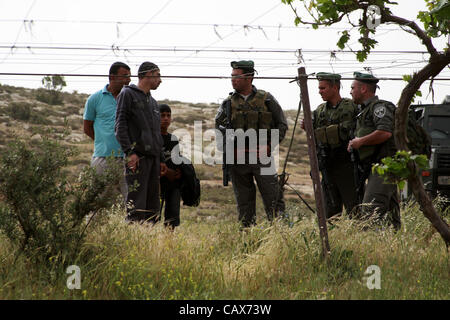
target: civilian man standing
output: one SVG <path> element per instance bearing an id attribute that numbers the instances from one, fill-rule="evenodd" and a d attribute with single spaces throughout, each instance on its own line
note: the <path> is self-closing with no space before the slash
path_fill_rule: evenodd
<path id="1" fill-rule="evenodd" d="M 121 62 L 116 62 L 111 65 L 109 72 L 109 83 L 102 89 L 91 95 L 86 102 L 83 119 L 84 133 L 94 140 L 94 151 L 91 162 L 91 166 L 95 168 L 98 174 L 103 173 L 106 168 L 106 157 L 113 156 L 119 161 L 123 162 L 123 153 L 117 140 L 114 133 L 114 127 L 117 105 L 116 99 L 123 86 L 129 84 L 130 80 L 130 70 L 129 66 Z M 120 183 L 120 191 L 125 200 L 127 193 L 127 185 L 124 177 Z"/>
<path id="2" fill-rule="evenodd" d="M 127 155 L 126 172 L 126 178 L 129 189 L 127 197 L 127 221 L 134 222 L 142 222 L 147 221 L 155 223 L 159 220 L 159 209 L 160 205 L 159 186 L 160 167 L 166 167 L 160 163 L 163 158 L 162 150 L 163 142 L 160 129 L 160 116 L 158 104 L 151 95 L 150 90 L 156 90 L 161 83 L 159 67 L 155 64 L 150 62 L 143 62 L 139 68 L 138 73 L 138 84 L 124 87 L 117 99 L 118 104 L 115 125 L 115 135 L 123 151 Z"/>

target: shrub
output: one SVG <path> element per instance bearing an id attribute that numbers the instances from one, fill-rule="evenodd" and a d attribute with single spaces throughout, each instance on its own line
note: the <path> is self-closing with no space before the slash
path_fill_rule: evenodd
<path id="1" fill-rule="evenodd" d="M 51 140 L 46 136 L 32 147 L 20 140 L 10 143 L 0 160 L 0 197 L 4 202 L 0 204 L 0 228 L 15 246 L 19 246 L 19 253 L 25 253 L 32 261 L 50 266 L 59 266 L 69 259 L 75 259 L 84 240 L 86 227 L 85 218 L 90 213 L 96 213 L 112 204 L 114 191 L 114 185 L 118 184 L 121 174 L 121 170 L 115 161 L 109 161 L 109 169 L 102 175 L 97 175 L 94 169 L 87 167 L 82 171 L 77 182 L 73 184 L 69 183 L 64 169 L 68 164 L 68 159 L 73 153 L 72 149 L 61 145 L 58 140 Z"/>
<path id="2" fill-rule="evenodd" d="M 64 103 L 62 93 L 56 90 L 49 90 L 41 88 L 38 88 L 36 92 L 36 98 L 38 101 L 46 103 L 52 105 L 61 105 Z"/>
<path id="3" fill-rule="evenodd" d="M 22 103 L 14 102 L 9 104 L 8 109 L 8 113 L 13 119 L 18 120 L 27 121 L 30 119 L 32 111 L 32 105 L 28 103 Z"/>

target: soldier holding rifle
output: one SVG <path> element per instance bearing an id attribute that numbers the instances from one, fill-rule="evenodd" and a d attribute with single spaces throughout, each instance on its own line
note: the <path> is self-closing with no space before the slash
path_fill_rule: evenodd
<path id="1" fill-rule="evenodd" d="M 231 61 L 232 73 L 232 85 L 235 91 L 231 93 L 224 101 L 219 109 L 215 119 L 216 128 L 225 133 L 225 127 L 230 131 L 234 131 L 231 141 L 234 153 L 233 157 L 226 156 L 223 160 L 234 159 L 233 163 L 225 163 L 224 172 L 225 176 L 229 172 L 237 204 L 239 215 L 239 220 L 243 227 L 248 227 L 256 223 L 256 189 L 254 183 L 255 179 L 262 197 L 267 217 L 271 221 L 276 216 L 284 212 L 285 208 L 282 191 L 279 186 L 271 148 L 274 144 L 271 140 L 272 129 L 277 130 L 278 138 L 275 145 L 282 141 L 288 128 L 287 122 L 281 107 L 273 96 L 268 92 L 258 89 L 252 84 L 255 71 L 254 61 Z M 261 154 L 270 159 L 269 164 L 261 163 Z M 261 139 L 261 132 L 265 133 L 265 139 Z M 224 176 L 224 185 L 228 182 L 227 177 Z M 218 149 L 222 149 L 224 145 L 218 145 Z M 257 139 L 251 139 L 254 134 Z M 224 152 L 231 148 L 225 148 Z"/>
<path id="2" fill-rule="evenodd" d="M 347 151 L 347 146 L 356 125 L 355 121 L 357 113 L 357 107 L 349 98 L 341 98 L 340 93 L 340 82 L 341 76 L 338 74 L 321 72 L 317 74 L 319 93 L 325 102 L 319 105 L 313 112 L 312 121 L 316 142 L 317 153 L 319 166 L 322 176 L 321 184 L 324 192 L 326 217 L 329 218 L 342 212 L 344 206 L 347 213 L 351 215 L 358 204 L 357 181 L 355 166 L 357 166 L 356 159 L 351 158 L 351 154 Z M 302 119 L 301 124 L 302 129 L 305 129 L 304 123 Z"/>
<path id="3" fill-rule="evenodd" d="M 396 149 L 393 135 L 394 123 L 395 105 L 391 102 L 379 99 L 375 94 L 379 79 L 370 74 L 355 72 L 351 90 L 353 101 L 361 106 L 361 112 L 357 115 L 356 137 L 348 142 L 348 151 L 352 149 L 357 150 L 364 170 L 364 177 L 368 177 L 368 182 L 364 193 L 363 204 L 361 208 L 361 216 L 364 218 L 372 217 L 376 224 L 383 224 L 385 223 L 392 224 L 397 231 L 401 226 L 399 204 L 399 198 L 396 184 L 384 184 L 384 179 L 378 175 L 371 172 L 371 168 L 373 164 L 379 162 L 382 158 L 395 155 Z"/>

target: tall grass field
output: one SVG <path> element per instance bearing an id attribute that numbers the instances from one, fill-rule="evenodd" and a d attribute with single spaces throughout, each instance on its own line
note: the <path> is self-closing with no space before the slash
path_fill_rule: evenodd
<path id="1" fill-rule="evenodd" d="M 415 204 L 407 204 L 402 210 L 402 229 L 396 233 L 392 230 L 362 231 L 360 223 L 343 217 L 328 225 L 331 253 L 327 260 L 321 259 L 321 246 L 316 217 L 298 202 L 287 202 L 291 223 L 281 220 L 269 225 L 265 220 L 259 203 L 258 224 L 247 230 L 239 230 L 231 188 L 205 187 L 203 191 L 202 201 L 204 207 L 182 209 L 180 226 L 172 232 L 161 225 L 130 225 L 124 222 L 125 209 L 117 205 L 102 213 L 103 217 L 89 228 L 87 239 L 74 261 L 66 261 L 64 266 L 53 268 L 33 264 L 29 258 L 20 254 L 4 236 L 0 234 L 0 299 L 7 299 L 177 299 L 289 299 L 450 299 L 449 255 L 442 239 L 430 229 L 430 224 Z M 68 280 L 71 274 L 67 269 L 67 265 L 77 265 L 80 271 L 80 289 L 69 289 Z M 372 281 L 369 266 L 379 267 L 379 286 Z"/>

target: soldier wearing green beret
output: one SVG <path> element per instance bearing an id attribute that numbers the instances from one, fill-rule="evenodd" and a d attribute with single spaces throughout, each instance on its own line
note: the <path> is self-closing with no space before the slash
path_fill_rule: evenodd
<path id="1" fill-rule="evenodd" d="M 393 136 L 394 126 L 394 121 L 395 105 L 389 101 L 381 100 L 375 95 L 377 87 L 378 79 L 372 75 L 354 72 L 354 80 L 351 87 L 351 93 L 354 102 L 360 105 L 362 111 L 357 115 L 356 137 L 349 142 L 348 147 L 348 151 L 352 148 L 358 151 L 361 162 L 368 180 L 366 187 L 360 212 L 362 218 L 373 218 L 376 223 L 387 223 L 392 224 L 397 231 L 401 226 L 399 206 L 399 197 L 396 184 L 385 184 L 383 178 L 371 172 L 371 168 L 372 164 L 379 162 L 382 158 L 395 155 L 396 149 Z"/>
<path id="2" fill-rule="evenodd" d="M 253 84 L 254 70 L 254 62 L 249 60 L 231 62 L 232 72 L 231 82 L 234 89 L 224 101 L 220 107 L 215 119 L 217 129 L 227 127 L 234 130 L 234 162 L 230 166 L 230 175 L 239 215 L 239 220 L 244 228 L 256 224 L 256 195 L 255 180 L 262 197 L 267 217 L 270 222 L 277 216 L 283 214 L 285 207 L 282 191 L 279 186 L 271 147 L 276 145 L 284 139 L 288 127 L 286 119 L 281 107 L 275 98 L 269 92 L 256 88 Z M 268 163 L 263 163 L 260 159 L 262 154 L 269 159 Z M 251 139 L 252 131 L 257 137 L 257 141 Z M 244 137 L 245 143 L 239 144 L 240 137 Z M 276 133 L 278 133 L 278 141 L 271 141 L 276 139 Z M 265 132 L 267 139 L 262 138 Z M 218 144 L 219 151 L 223 147 Z M 258 160 L 252 162 L 252 158 Z"/>
<path id="3" fill-rule="evenodd" d="M 316 74 L 318 81 L 319 94 L 325 102 L 321 104 L 313 111 L 312 118 L 312 122 L 315 135 L 317 152 L 322 178 L 321 184 L 324 191 L 325 204 L 325 208 L 327 219 L 342 212 L 344 206 L 347 213 L 351 215 L 354 209 L 358 204 L 358 195 L 356 191 L 356 180 L 354 174 L 354 164 L 351 160 L 350 154 L 347 151 L 348 142 L 352 136 L 356 125 L 355 121 L 357 112 L 357 106 L 353 103 L 351 99 L 341 97 L 340 92 L 340 82 L 341 76 L 338 74 L 322 72 Z M 304 123 L 302 119 L 301 126 L 304 130 Z"/>

